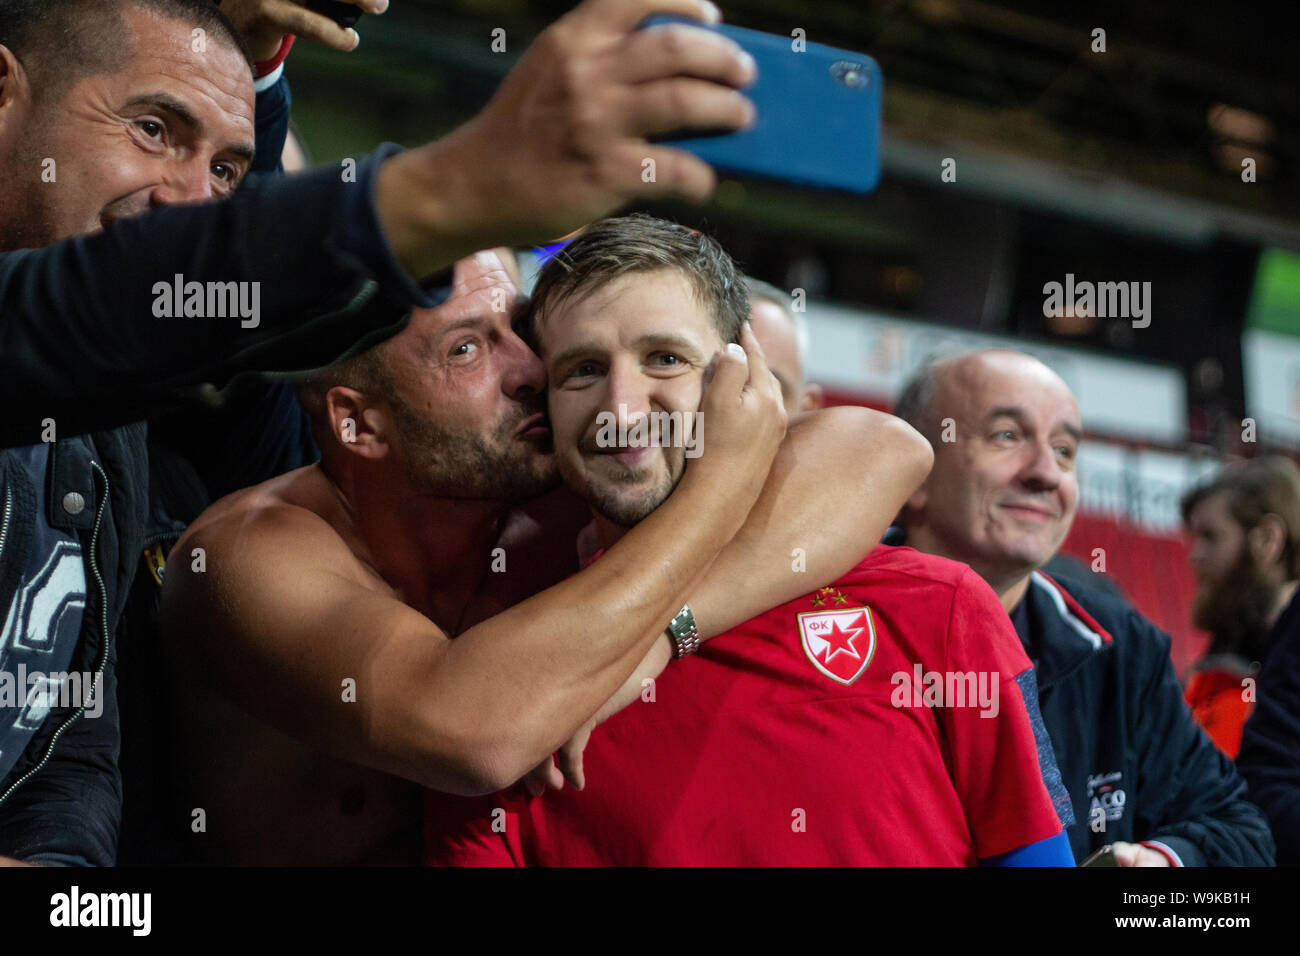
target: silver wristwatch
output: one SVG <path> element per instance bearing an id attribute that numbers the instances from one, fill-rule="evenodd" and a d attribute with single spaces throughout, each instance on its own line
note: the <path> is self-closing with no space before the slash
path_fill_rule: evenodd
<path id="1" fill-rule="evenodd" d="M 672 620 L 666 629 L 673 643 L 674 651 L 674 659 L 681 659 L 693 653 L 699 648 L 701 641 L 694 617 L 689 605 L 683 605 L 682 609 Z"/>

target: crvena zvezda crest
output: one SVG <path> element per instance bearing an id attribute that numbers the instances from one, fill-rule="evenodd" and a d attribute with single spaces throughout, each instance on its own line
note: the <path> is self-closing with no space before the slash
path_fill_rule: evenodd
<path id="1" fill-rule="evenodd" d="M 826 676 L 844 685 L 851 685 L 865 670 L 875 652 L 876 638 L 871 611 L 867 606 L 847 607 L 847 598 L 835 588 L 823 588 L 812 596 L 813 607 L 826 609 L 800 613 L 797 617 L 804 651 L 815 667 Z"/>

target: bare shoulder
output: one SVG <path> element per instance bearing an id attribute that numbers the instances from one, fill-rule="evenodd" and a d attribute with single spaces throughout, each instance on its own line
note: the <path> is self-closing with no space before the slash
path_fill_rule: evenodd
<path id="1" fill-rule="evenodd" d="M 264 554 L 267 550 L 283 552 L 285 559 L 310 558 L 322 547 L 332 562 L 337 559 L 339 549 L 352 555 L 338 528 L 342 507 L 330 489 L 328 481 L 316 466 L 307 466 L 227 496 L 214 503 L 195 520 L 177 544 L 178 552 L 186 543 L 207 545 L 228 557 L 236 557 L 239 549 L 250 548 Z"/>
<path id="2" fill-rule="evenodd" d="M 214 503 L 192 523 L 170 554 L 163 595 L 164 623 L 180 614 L 215 623 L 234 612 L 255 613 L 262 598 L 284 600 L 339 579 L 372 590 L 377 584 L 349 547 L 338 529 L 338 504 L 319 470 L 309 466 L 232 494 Z M 191 625 L 186 632 L 200 634 L 209 628 Z"/>

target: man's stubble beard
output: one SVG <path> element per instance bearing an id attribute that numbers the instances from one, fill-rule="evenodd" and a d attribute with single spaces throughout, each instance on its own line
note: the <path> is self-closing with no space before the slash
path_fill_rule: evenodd
<path id="1" fill-rule="evenodd" d="M 1220 580 L 1206 583 L 1198 587 L 1193 603 L 1193 624 L 1211 633 L 1213 638 L 1210 653 L 1235 653 L 1254 661 L 1261 660 L 1266 649 L 1270 631 L 1268 617 L 1276 597 L 1276 591 L 1258 571 L 1249 552 L 1245 548 Z"/>
<path id="2" fill-rule="evenodd" d="M 512 437 L 522 422 L 542 408 L 527 410 L 518 417 L 501 425 L 490 441 L 471 431 L 461 431 L 415 415 L 409 407 L 398 401 L 391 401 L 395 423 L 402 445 L 408 482 L 422 493 L 441 498 L 495 500 L 515 503 L 530 500 L 557 488 L 560 477 L 552 456 L 543 466 L 539 454 L 530 453 L 526 443 Z"/>
<path id="3" fill-rule="evenodd" d="M 632 497 L 620 493 L 623 484 L 635 481 L 642 473 L 642 469 L 617 469 L 602 479 L 599 485 L 569 473 L 562 462 L 559 468 L 566 484 L 577 492 L 597 514 L 618 527 L 630 529 L 650 515 L 669 498 L 684 474 L 686 465 L 684 455 L 680 462 L 671 463 L 662 481 L 655 487 Z M 671 474 L 676 467 L 676 475 Z"/>

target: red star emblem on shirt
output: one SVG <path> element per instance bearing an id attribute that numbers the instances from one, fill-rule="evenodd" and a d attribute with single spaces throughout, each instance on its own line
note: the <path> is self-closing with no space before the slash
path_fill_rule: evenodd
<path id="1" fill-rule="evenodd" d="M 854 646 L 853 642 L 866 626 L 865 615 L 861 615 L 850 623 L 846 629 L 841 629 L 838 622 L 833 623 L 831 631 L 819 636 L 829 644 L 825 659 L 827 665 L 838 653 L 845 653 L 856 659 L 861 659 L 861 655 Z"/>
<path id="2" fill-rule="evenodd" d="M 874 658 L 877 644 L 876 623 L 870 608 L 862 605 L 837 609 L 824 607 L 827 603 L 820 592 L 812 595 L 815 610 L 798 613 L 797 618 L 801 647 L 812 666 L 824 676 L 844 686 L 850 686 L 861 676 Z M 838 598 L 843 594 L 832 587 L 831 592 Z"/>

